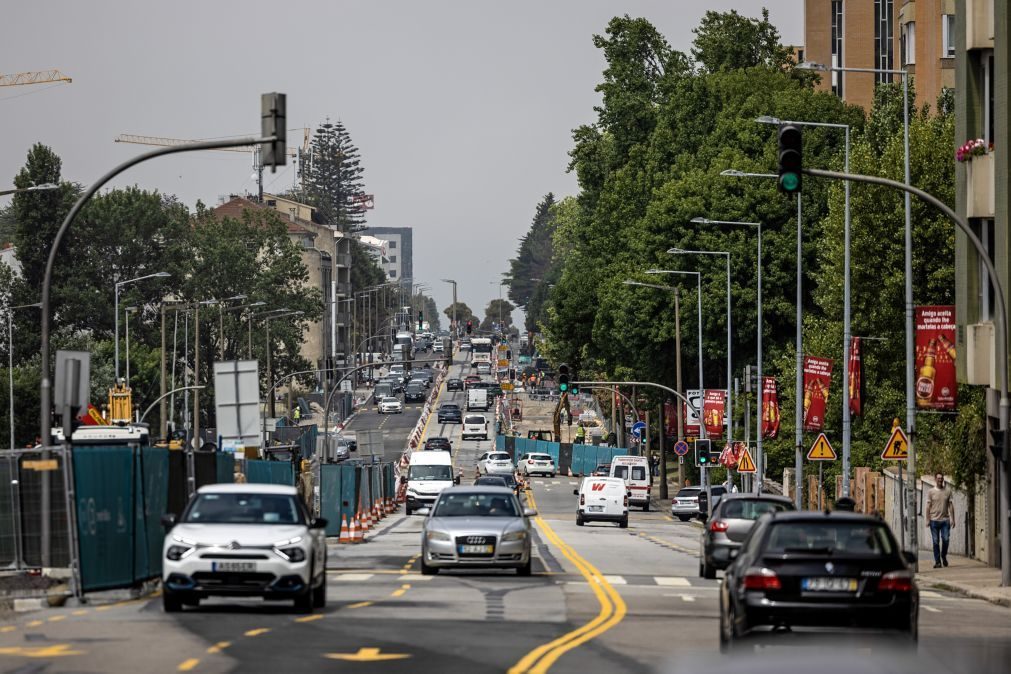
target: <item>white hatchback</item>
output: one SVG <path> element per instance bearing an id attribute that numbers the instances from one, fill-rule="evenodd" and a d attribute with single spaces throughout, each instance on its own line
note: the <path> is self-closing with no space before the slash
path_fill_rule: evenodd
<path id="1" fill-rule="evenodd" d="M 392 397 L 385 397 L 380 400 L 378 412 L 381 414 L 398 413 L 403 413 L 403 404 L 398 398 Z"/>
<path id="2" fill-rule="evenodd" d="M 477 470 L 479 474 L 500 474 L 513 472 L 513 464 L 510 456 L 507 452 L 491 451 L 481 455 L 478 460 Z"/>
<path id="3" fill-rule="evenodd" d="M 519 470 L 526 476 L 537 474 L 546 475 L 551 477 L 555 477 L 557 470 L 553 459 L 549 454 L 541 453 L 530 453 L 522 456 L 519 461 L 518 466 Z"/>
<path id="4" fill-rule="evenodd" d="M 272 600 L 293 599 L 296 610 L 306 613 L 326 605 L 326 519 L 310 517 L 294 487 L 258 484 L 216 484 L 202 487 L 193 495 L 178 521 L 173 514 L 164 515 L 161 522 L 168 529 L 163 546 L 162 599 L 165 612 L 181 611 L 183 605 L 198 606 L 201 599 L 212 596 L 252 596 Z"/>

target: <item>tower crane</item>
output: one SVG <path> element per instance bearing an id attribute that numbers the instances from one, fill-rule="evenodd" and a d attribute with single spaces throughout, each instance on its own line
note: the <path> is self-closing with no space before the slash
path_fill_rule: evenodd
<path id="1" fill-rule="evenodd" d="M 63 81 L 69 83 L 73 80 L 56 69 L 41 71 L 32 71 L 19 73 L 8 75 L 0 74 L 0 87 L 51 83 Z"/>

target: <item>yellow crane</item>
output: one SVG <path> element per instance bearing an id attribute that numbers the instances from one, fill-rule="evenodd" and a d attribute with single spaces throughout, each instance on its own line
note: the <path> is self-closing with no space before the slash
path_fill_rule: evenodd
<path id="1" fill-rule="evenodd" d="M 19 73 L 8 75 L 0 74 L 0 87 L 51 83 L 64 81 L 68 83 L 73 82 L 71 78 L 65 75 L 56 69 L 41 71 L 32 71 Z"/>

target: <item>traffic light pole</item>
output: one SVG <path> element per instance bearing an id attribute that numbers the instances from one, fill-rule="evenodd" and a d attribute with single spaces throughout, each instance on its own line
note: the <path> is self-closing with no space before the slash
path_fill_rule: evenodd
<path id="1" fill-rule="evenodd" d="M 902 190 L 909 195 L 916 196 L 942 212 L 966 237 L 983 263 L 996 295 L 995 308 L 998 315 L 995 322 L 996 339 L 995 350 L 999 364 L 998 368 L 1000 389 L 999 414 L 1000 429 L 1004 432 L 1001 444 L 999 461 L 1001 465 L 999 474 L 1000 494 L 1001 585 L 1005 587 L 1011 586 L 1011 488 L 1011 460 L 1008 443 L 1008 427 L 1011 405 L 1009 398 L 1009 373 L 1007 332 L 1008 320 L 1005 292 L 995 267 L 982 242 L 966 221 L 940 200 L 926 192 L 908 184 L 880 177 L 817 169 L 804 169 L 803 173 L 816 177 L 875 184 Z M 912 472 L 909 476 L 915 493 L 916 474 Z M 910 463 L 913 467 L 913 446 L 910 442 Z"/>

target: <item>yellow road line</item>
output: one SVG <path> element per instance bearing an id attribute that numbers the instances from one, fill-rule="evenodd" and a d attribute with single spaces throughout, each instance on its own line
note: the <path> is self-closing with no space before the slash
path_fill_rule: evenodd
<path id="1" fill-rule="evenodd" d="M 65 620 L 68 617 L 64 614 L 59 614 L 53 616 L 49 618 L 48 619 L 49 622 L 57 622 Z"/>
<path id="2" fill-rule="evenodd" d="M 43 620 L 34 620 L 27 623 L 26 622 L 26 627 L 37 627 L 43 624 Z"/>
<path id="3" fill-rule="evenodd" d="M 200 660 L 195 658 L 189 658 L 178 665 L 177 670 L 180 671 L 191 671 L 199 664 Z"/>
<path id="4" fill-rule="evenodd" d="M 85 615 L 89 612 L 88 609 L 81 609 L 73 611 L 71 615 L 76 616 L 81 616 Z"/>
<path id="5" fill-rule="evenodd" d="M 314 621 L 319 620 L 325 617 L 323 614 L 315 614 L 301 617 L 295 619 L 295 622 L 300 623 L 305 623 Z"/>
<path id="6" fill-rule="evenodd" d="M 392 592 L 391 595 L 393 597 L 398 597 L 402 596 L 411 588 L 411 584 L 403 584 L 400 588 Z"/>
<path id="7" fill-rule="evenodd" d="M 563 541 L 539 515 L 535 521 L 548 540 L 555 545 L 564 556 L 572 562 L 588 582 L 602 608 L 597 616 L 586 624 L 534 649 L 508 670 L 508 674 L 544 674 L 565 653 L 602 634 L 618 624 L 624 617 L 628 609 L 620 596 L 597 569 Z M 537 508 L 532 491 L 527 490 L 528 502 L 533 508 Z"/>
<path id="8" fill-rule="evenodd" d="M 269 632 L 272 630 L 269 628 L 257 628 L 246 631 L 244 634 L 247 637 L 255 637 Z"/>
<path id="9" fill-rule="evenodd" d="M 370 601 L 364 601 L 348 605 L 346 608 L 349 609 L 354 609 L 368 607 L 374 603 Z"/>
<path id="10" fill-rule="evenodd" d="M 207 649 L 207 654 L 215 654 L 219 653 L 228 648 L 232 643 L 227 641 L 223 641 L 215 644 Z"/>
<path id="11" fill-rule="evenodd" d="M 430 413 L 424 425 L 419 441 L 419 447 L 423 445 L 427 435 L 428 426 L 433 416 L 437 415 L 437 408 L 438 402 L 441 397 L 442 393 L 445 389 L 445 385 L 446 379 L 444 378 L 442 383 L 441 383 L 435 399 L 432 404 Z"/>
<path id="12" fill-rule="evenodd" d="M 8 633 L 16 630 L 17 628 L 16 626 L 8 625 L 6 626 L 0 627 L 0 633 Z"/>

